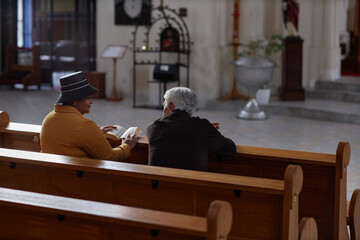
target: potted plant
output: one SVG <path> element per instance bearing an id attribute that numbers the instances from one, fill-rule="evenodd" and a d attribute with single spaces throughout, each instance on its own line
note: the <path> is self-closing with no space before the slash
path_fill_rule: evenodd
<path id="1" fill-rule="evenodd" d="M 272 55 L 276 54 L 278 52 L 283 51 L 284 47 L 284 45 L 283 40 L 284 40 L 283 36 L 279 34 L 276 34 L 271 36 L 269 41 L 264 39 L 250 41 L 249 43 L 242 46 L 241 45 L 240 53 L 237 55 L 240 57 L 249 57 L 247 56 L 265 58 L 270 59 Z"/>
<path id="2" fill-rule="evenodd" d="M 238 117 L 244 119 L 263 119 L 267 118 L 266 113 L 260 109 L 256 100 L 256 95 L 257 91 L 271 82 L 275 63 L 269 58 L 274 54 L 284 49 L 283 41 L 283 37 L 277 34 L 272 36 L 269 41 L 263 39 L 251 41 L 247 44 L 242 46 L 239 55 L 240 58 L 234 62 L 235 70 L 235 76 L 238 82 L 245 86 L 248 89 L 249 101 L 244 109 L 239 112 Z M 270 89 L 264 92 L 270 97 Z"/>

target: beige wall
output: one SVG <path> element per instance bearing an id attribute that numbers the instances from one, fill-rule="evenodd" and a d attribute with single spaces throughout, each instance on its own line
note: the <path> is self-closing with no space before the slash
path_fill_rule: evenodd
<path id="1" fill-rule="evenodd" d="M 189 29 L 190 37 L 193 43 L 190 64 L 190 87 L 198 93 L 202 103 L 209 99 L 218 98 L 223 92 L 230 89 L 232 80 L 231 66 L 231 48 L 227 45 L 231 39 L 231 18 L 230 13 L 232 6 L 231 1 L 215 0 L 184 0 L 180 1 L 172 0 L 167 0 L 166 5 L 177 10 L 181 7 L 186 7 L 188 16 L 185 19 Z M 98 57 L 97 62 L 98 71 L 103 71 L 107 72 L 107 93 L 110 94 L 112 86 L 113 72 L 112 59 L 102 59 L 101 55 L 105 47 L 110 44 L 123 44 L 131 47 L 132 33 L 134 26 L 114 25 L 114 1 L 103 0 L 99 0 L 97 4 L 97 53 Z M 132 97 L 132 83 L 133 59 L 132 52 L 129 48 L 123 59 L 119 59 L 117 63 L 117 81 L 118 91 L 127 96 Z M 148 84 L 144 80 L 145 84 L 138 83 L 138 91 L 146 96 L 152 94 Z M 142 69 L 140 75 L 146 79 L 151 77 L 152 69 L 146 70 Z M 159 1 L 153 0 L 153 5 L 158 6 Z"/>
<path id="2" fill-rule="evenodd" d="M 200 105 L 205 105 L 207 101 L 219 98 L 229 92 L 232 87 L 233 72 L 231 48 L 228 44 L 232 41 L 232 24 L 233 0 L 166 0 L 165 4 L 172 8 L 177 10 L 181 7 L 187 8 L 188 16 L 184 19 L 188 25 L 191 40 L 195 43 L 192 46 L 190 74 L 190 87 L 198 93 L 200 100 Z M 328 80 L 335 80 L 339 76 L 340 58 L 340 49 L 338 45 L 341 24 L 343 25 L 346 4 L 347 0 L 300 0 L 300 14 L 299 33 L 304 40 L 303 69 L 303 82 L 304 88 L 313 85 L 321 78 Z M 273 34 L 283 32 L 282 9 L 282 0 L 241 0 L 240 35 L 240 40 L 244 42 L 254 39 L 268 37 Z M 106 46 L 110 44 L 123 44 L 131 47 L 132 33 L 134 26 L 114 25 L 114 0 L 98 0 L 97 7 L 97 71 L 103 71 L 107 73 L 107 94 L 111 93 L 113 74 L 113 63 L 111 59 L 102 59 L 101 55 Z M 127 97 L 132 97 L 133 69 L 133 62 L 132 50 L 128 50 L 124 58 L 117 61 L 117 81 L 118 91 Z M 150 87 L 144 79 L 143 84 L 138 83 L 138 91 L 145 97 L 149 95 L 149 99 L 157 98 L 157 87 Z M 281 54 L 274 59 L 278 62 L 271 85 L 279 86 L 281 82 Z M 143 79 L 151 78 L 152 68 L 139 70 Z M 158 6 L 160 1 L 153 0 L 153 5 Z M 239 86 L 240 91 L 245 93 L 243 88 Z"/>

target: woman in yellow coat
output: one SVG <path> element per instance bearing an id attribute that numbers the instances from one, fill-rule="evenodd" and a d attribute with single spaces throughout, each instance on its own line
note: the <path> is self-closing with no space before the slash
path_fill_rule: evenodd
<path id="1" fill-rule="evenodd" d="M 103 134 L 111 129 L 111 126 L 100 129 L 95 122 L 83 117 L 84 114 L 89 113 L 92 102 L 91 96 L 99 90 L 89 85 L 84 73 L 80 71 L 60 78 L 61 92 L 55 105 L 55 109 L 48 114 L 43 121 L 40 136 L 41 151 L 47 153 L 59 154 L 68 156 L 85 157 L 100 159 L 115 160 L 119 161 L 130 156 L 132 148 L 137 144 L 138 136 L 128 136 L 118 147 L 112 148 Z"/>

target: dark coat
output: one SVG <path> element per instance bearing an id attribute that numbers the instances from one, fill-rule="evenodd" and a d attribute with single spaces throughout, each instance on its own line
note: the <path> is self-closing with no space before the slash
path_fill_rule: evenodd
<path id="1" fill-rule="evenodd" d="M 231 155 L 236 153 L 236 146 L 232 140 L 223 136 L 208 120 L 197 117 L 192 117 L 185 111 L 175 110 L 167 116 L 159 119 L 148 126 L 147 131 L 147 135 L 149 142 L 149 165 L 195 170 L 207 171 L 208 154 L 213 152 L 218 154 Z"/>

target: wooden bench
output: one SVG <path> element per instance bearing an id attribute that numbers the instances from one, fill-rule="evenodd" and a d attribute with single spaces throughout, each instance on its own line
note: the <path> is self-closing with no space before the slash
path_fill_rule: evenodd
<path id="1" fill-rule="evenodd" d="M 209 161 L 208 170 L 210 171 L 230 174 L 270 178 L 281 179 L 288 164 L 298 164 L 303 168 L 304 174 L 304 182 L 300 202 L 299 217 L 314 216 L 317 222 L 319 230 L 319 239 L 348 239 L 348 235 L 346 223 L 347 216 L 346 205 L 346 187 L 347 169 L 350 159 L 350 145 L 347 143 L 339 143 L 336 154 L 327 154 L 277 149 L 242 146 L 237 146 L 237 152 L 235 156 L 221 156 L 211 155 Z M 32 142 L 34 138 L 38 137 L 41 129 L 39 125 L 27 125 L 28 128 L 24 127 L 24 132 L 21 134 L 20 125 L 15 126 L 10 124 L 7 128 L 0 128 L 0 146 L 9 148 L 39 151 L 40 147 L 38 142 Z M 125 160 L 125 162 L 141 164 L 147 165 L 148 151 L 147 138 L 141 138 L 134 149 L 130 158 Z M 31 133 L 26 130 L 33 129 L 32 135 Z M 113 146 L 119 143 L 115 142 L 111 142 Z M 360 228 L 356 230 L 360 233 Z"/>
<path id="2" fill-rule="evenodd" d="M 40 54 L 40 46 L 34 46 L 31 48 L 19 48 L 15 46 L 11 45 L 7 45 L 5 54 L 6 54 L 5 70 L 0 76 L 0 86 L 3 84 L 9 84 L 13 86 L 17 83 L 22 83 L 26 92 L 28 85 L 37 85 L 39 90 L 41 83 L 41 77 Z M 19 59 L 24 59 L 26 63 L 21 63 Z"/>
<path id="3" fill-rule="evenodd" d="M 233 226 L 229 236 L 234 239 L 298 239 L 298 198 L 302 184 L 302 171 L 300 166 L 289 166 L 286 171 L 283 180 L 276 180 L 184 170 L 140 165 L 109 161 L 70 157 L 58 155 L 0 148 L 0 187 L 10 188 L 49 194 L 131 206 L 178 213 L 205 216 L 209 205 L 214 200 L 222 200 L 231 203 L 234 215 Z M 313 231 L 312 236 L 317 235 Z"/>
<path id="4" fill-rule="evenodd" d="M 347 202 L 346 196 L 347 186 L 347 167 L 350 161 L 350 144 L 347 142 L 340 142 L 337 147 L 336 154 L 328 154 L 299 151 L 243 146 L 237 145 L 237 153 L 233 156 L 218 156 L 214 154 L 210 156 L 208 164 L 208 172 L 213 172 L 246 176 L 276 179 L 281 179 L 288 165 L 293 164 L 301 166 L 304 173 L 304 181 L 299 204 L 299 217 L 302 218 L 308 216 L 314 217 L 318 226 L 320 240 L 334 239 L 341 240 L 349 239 L 349 235 L 347 227 L 347 217 L 348 213 L 346 208 Z M 132 156 L 125 162 L 140 164 L 147 164 L 148 152 L 148 146 L 144 138 L 141 143 L 132 151 Z M 355 226 L 352 230 L 360 234 L 360 226 Z M 118 142 L 112 142 L 115 146 Z"/>
<path id="5" fill-rule="evenodd" d="M 125 206 L 70 198 L 4 188 L 0 188 L 0 239 L 102 239 L 160 239 L 189 239 L 226 240 L 232 224 L 232 209 L 229 203 L 222 201 L 213 201 L 210 205 L 206 217 L 202 217 L 172 213 Z"/>
<path id="6" fill-rule="evenodd" d="M 0 147 L 10 148 L 14 149 L 25 150 L 40 152 L 41 148 L 40 147 L 40 137 L 41 125 L 27 124 L 18 123 L 10 122 L 8 114 L 4 111 L 0 111 Z"/>

